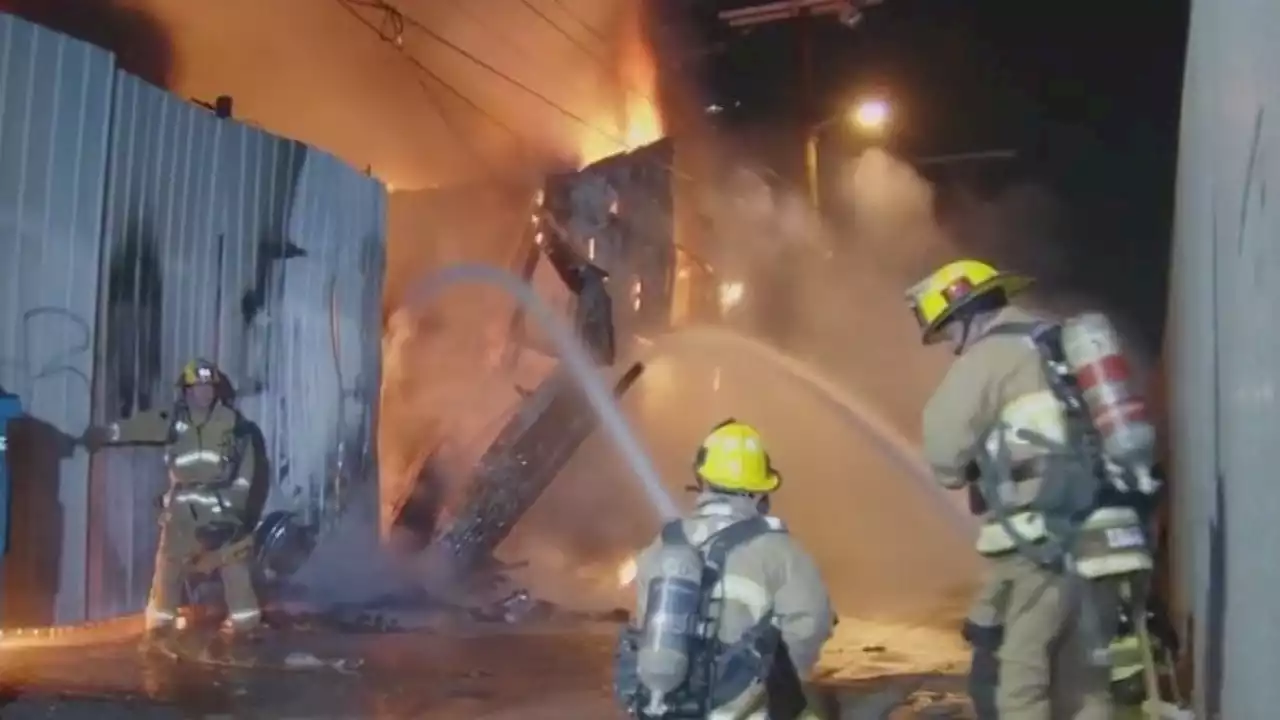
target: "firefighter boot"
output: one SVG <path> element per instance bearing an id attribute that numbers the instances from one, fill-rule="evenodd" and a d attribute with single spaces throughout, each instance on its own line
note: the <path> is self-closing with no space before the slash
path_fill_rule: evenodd
<path id="1" fill-rule="evenodd" d="M 179 646 L 178 629 L 172 625 L 162 625 L 146 629 L 139 645 L 139 651 L 148 658 L 161 658 L 171 660 L 179 660 Z"/>
<path id="2" fill-rule="evenodd" d="M 200 661 L 213 664 L 243 667 L 253 667 L 258 664 L 260 647 L 262 638 L 258 627 L 241 627 L 228 623 L 223 626 L 215 639 L 201 655 Z"/>

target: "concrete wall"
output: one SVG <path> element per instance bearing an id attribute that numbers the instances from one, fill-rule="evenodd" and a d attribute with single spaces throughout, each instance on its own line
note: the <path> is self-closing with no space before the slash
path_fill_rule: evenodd
<path id="1" fill-rule="evenodd" d="M 216 360 L 231 377 L 241 407 L 265 432 L 271 469 L 268 508 L 292 508 L 314 522 L 329 523 L 354 494 L 376 492 L 372 439 L 379 381 L 385 194 L 380 184 L 319 151 L 214 115 L 115 69 L 111 55 L 8 16 L 0 16 L 0 254 L 20 261 L 0 264 L 6 277 L 0 335 L 1 384 L 22 395 L 36 421 L 77 436 L 92 419 L 100 422 L 173 402 L 176 373 L 193 356 Z M 118 449 L 95 454 L 91 471 L 83 451 L 20 471 L 14 484 L 58 488 L 57 502 L 35 498 L 23 513 L 32 528 L 14 541 L 9 565 L 57 568 L 58 577 L 29 578 L 22 588 L 6 583 L 5 620 L 10 624 L 69 622 L 139 610 L 145 602 L 157 533 L 155 499 L 167 482 L 158 449 Z"/>
<path id="2" fill-rule="evenodd" d="M 1280 183 L 1280 82 L 1275 71 L 1280 65 L 1280 4 L 1250 0 L 1194 0 L 1184 94 L 1171 302 L 1170 372 L 1181 590 L 1189 600 L 1196 662 L 1198 718 L 1272 718 L 1280 704 L 1280 686 L 1273 679 L 1280 662 L 1280 624 L 1277 620 L 1276 594 L 1280 589 L 1280 569 L 1273 552 L 1280 543 L 1280 487 L 1274 469 L 1280 465 L 1280 405 L 1276 381 L 1280 366 L 1280 337 L 1275 318 L 1280 298 L 1280 215 L 1267 189 Z"/>

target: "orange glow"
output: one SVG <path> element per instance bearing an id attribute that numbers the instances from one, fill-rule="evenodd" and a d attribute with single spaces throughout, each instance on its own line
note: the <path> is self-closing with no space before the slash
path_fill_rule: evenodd
<path id="1" fill-rule="evenodd" d="M 645 39 L 641 21 L 642 3 L 638 0 L 631 0 L 626 5 L 626 14 L 619 51 L 617 81 L 623 99 L 614 107 L 588 118 L 596 130 L 583 128 L 579 151 L 581 164 L 584 166 L 615 154 L 636 149 L 661 139 L 664 131 L 660 110 L 657 103 L 658 86 L 656 66 L 651 49 Z"/>
<path id="2" fill-rule="evenodd" d="M 635 581 L 638 571 L 638 567 L 635 558 L 629 558 L 620 564 L 617 570 L 617 583 L 619 588 L 624 588 L 630 585 Z"/>

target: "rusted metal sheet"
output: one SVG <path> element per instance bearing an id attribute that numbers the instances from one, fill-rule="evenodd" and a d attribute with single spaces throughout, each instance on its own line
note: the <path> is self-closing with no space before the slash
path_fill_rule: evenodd
<path id="1" fill-rule="evenodd" d="M 83 451 L 70 452 L 60 433 L 79 434 L 89 422 L 100 229 L 114 64 L 111 54 L 5 15 L 0 15 L 0 259 L 0 386 L 21 396 L 29 417 L 10 436 L 14 489 L 10 552 L 5 559 L 0 617 L 5 625 L 30 625 L 77 619 L 84 613 L 88 459 Z"/>

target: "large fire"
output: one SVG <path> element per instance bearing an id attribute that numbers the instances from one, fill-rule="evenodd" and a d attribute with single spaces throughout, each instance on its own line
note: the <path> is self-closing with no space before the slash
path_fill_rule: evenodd
<path id="1" fill-rule="evenodd" d="M 594 129 L 583 128 L 579 149 L 581 165 L 587 165 L 614 154 L 635 149 L 659 140 L 663 135 L 663 125 L 657 98 L 657 70 L 652 51 L 645 38 L 641 15 L 643 9 L 641 0 L 630 0 L 627 5 L 618 48 L 617 82 L 622 101 L 589 117 Z"/>

